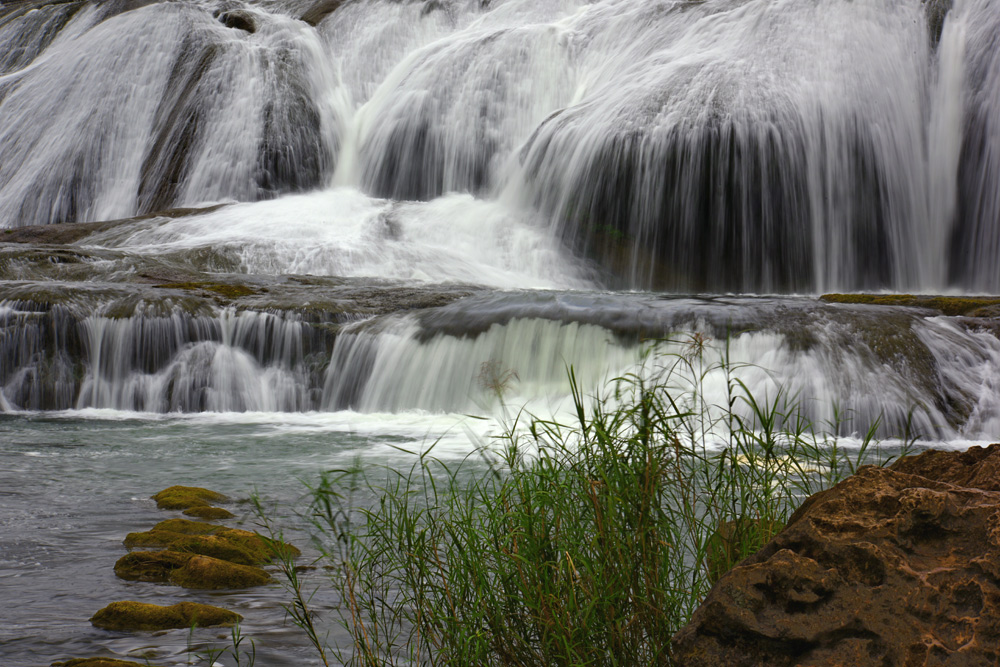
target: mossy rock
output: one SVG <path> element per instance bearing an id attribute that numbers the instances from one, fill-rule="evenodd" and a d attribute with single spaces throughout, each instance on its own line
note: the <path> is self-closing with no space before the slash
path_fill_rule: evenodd
<path id="1" fill-rule="evenodd" d="M 231 611 L 217 607 L 190 602 L 183 602 L 168 607 L 133 601 L 122 601 L 112 603 L 99 611 L 90 619 L 92 625 L 101 629 L 119 631 L 153 631 L 198 627 L 208 627 L 233 624 L 242 620 L 242 616 Z"/>
<path id="2" fill-rule="evenodd" d="M 259 294 L 260 290 L 241 284 L 228 284 L 208 282 L 181 282 L 179 283 L 171 283 L 156 285 L 157 288 L 170 289 L 177 289 L 189 291 L 204 290 L 228 299 L 232 299 Z"/>
<path id="3" fill-rule="evenodd" d="M 140 551 L 127 554 L 119 559 L 114 566 L 114 571 L 117 577 L 127 580 L 160 583 L 168 583 L 172 572 L 183 567 L 195 554 L 167 551 L 152 552 L 146 551 Z"/>
<path id="4" fill-rule="evenodd" d="M 101 658 L 77 658 L 62 662 L 53 662 L 50 667 L 155 667 L 145 663 L 140 663 L 110 658 Z"/>
<path id="5" fill-rule="evenodd" d="M 194 507 L 207 507 L 215 503 L 226 502 L 230 499 L 223 494 L 207 489 L 198 487 L 172 486 L 152 496 L 152 500 L 156 500 L 158 509 L 173 510 L 182 510 Z"/>
<path id="6" fill-rule="evenodd" d="M 249 565 L 256 565 L 269 562 L 271 558 L 271 552 L 263 546 L 259 549 L 252 549 L 245 546 L 236 541 L 228 539 L 226 535 L 201 535 L 199 536 L 183 536 L 169 545 L 170 551 L 200 555 L 204 555 L 238 564 Z"/>
<path id="7" fill-rule="evenodd" d="M 254 565 L 270 562 L 278 552 L 285 551 L 292 557 L 300 556 L 300 551 L 290 544 L 275 542 L 254 532 L 180 519 L 175 519 L 159 523 L 149 531 L 128 534 L 122 543 L 129 548 L 167 548 L 176 551 L 206 555 L 240 564 Z"/>
<path id="8" fill-rule="evenodd" d="M 198 521 L 177 518 L 162 521 L 155 524 L 151 531 L 162 531 L 187 535 L 207 535 L 230 529 L 225 526 Z"/>
<path id="9" fill-rule="evenodd" d="M 195 555 L 188 560 L 184 566 L 171 572 L 169 582 L 191 589 L 215 590 L 248 588 L 268 584 L 271 580 L 271 576 L 260 568 L 232 563 L 207 556 Z"/>
<path id="10" fill-rule="evenodd" d="M 831 303 L 917 307 L 935 310 L 947 316 L 995 317 L 1000 303 L 1000 297 L 960 297 L 900 294 L 827 294 L 821 296 L 820 300 Z"/>
<path id="11" fill-rule="evenodd" d="M 215 520 L 223 520 L 235 518 L 235 515 L 223 508 L 211 506 L 200 506 L 189 508 L 183 511 L 184 515 L 208 521 Z"/>

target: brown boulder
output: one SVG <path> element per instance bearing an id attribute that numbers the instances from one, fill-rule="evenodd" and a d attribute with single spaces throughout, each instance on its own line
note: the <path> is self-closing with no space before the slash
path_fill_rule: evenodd
<path id="1" fill-rule="evenodd" d="M 867 467 L 841 483 L 808 499 L 774 540 L 721 578 L 687 625 L 673 637 L 673 658 L 680 667 L 777 667 L 833 665 L 917 667 L 927 665 L 965 667 L 1000 663 L 1000 493 L 956 486 L 893 470 Z M 942 464 L 936 455 L 924 457 L 919 469 L 944 475 Z M 992 465 L 994 448 L 971 454 L 983 465 Z M 955 479 L 978 480 L 979 473 L 968 469 Z M 953 453 L 956 469 L 969 459 Z M 917 463 L 902 461 L 897 466 L 904 469 Z"/>
<path id="2" fill-rule="evenodd" d="M 906 474 L 915 475 L 959 486 L 990 491 L 1000 491 L 1000 444 L 993 444 L 986 448 L 976 446 L 964 451 L 948 451 L 928 450 L 918 455 L 906 457 L 893 464 L 890 469 Z"/>

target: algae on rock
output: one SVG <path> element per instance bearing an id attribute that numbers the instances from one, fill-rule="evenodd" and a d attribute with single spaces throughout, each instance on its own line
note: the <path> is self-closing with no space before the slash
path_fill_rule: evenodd
<path id="1" fill-rule="evenodd" d="M 157 502 L 158 509 L 177 510 L 182 510 L 194 507 L 207 507 L 214 503 L 227 502 L 229 498 L 220 493 L 199 487 L 172 486 L 156 494 L 151 498 Z"/>
<path id="2" fill-rule="evenodd" d="M 105 630 L 126 631 L 152 631 L 198 627 L 208 627 L 233 624 L 242 620 L 242 616 L 234 612 L 217 607 L 190 602 L 183 602 L 168 607 L 133 601 L 113 602 L 96 613 L 90 620 L 94 626 Z"/>

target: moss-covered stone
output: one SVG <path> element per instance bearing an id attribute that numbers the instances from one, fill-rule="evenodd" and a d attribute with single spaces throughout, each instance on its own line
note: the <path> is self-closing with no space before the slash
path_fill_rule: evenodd
<path id="1" fill-rule="evenodd" d="M 826 294 L 819 298 L 824 301 L 830 303 L 859 304 L 890 306 L 902 306 L 932 309 L 949 316 L 994 317 L 1000 314 L 1000 297 L 959 297 L 924 295 L 896 294 Z"/>
<path id="2" fill-rule="evenodd" d="M 196 555 L 191 558 L 180 568 L 173 571 L 170 576 L 170 582 L 186 588 L 214 590 L 247 588 L 266 584 L 271 581 L 270 575 L 260 568 L 228 562 L 207 556 Z"/>
<path id="3" fill-rule="evenodd" d="M 187 519 L 175 518 L 161 521 L 154 525 L 152 531 L 161 531 L 191 535 L 205 535 L 214 534 L 228 529 L 227 527 L 215 524 L 208 523 L 201 521 L 194 521 Z"/>
<path id="4" fill-rule="evenodd" d="M 156 552 L 144 551 L 138 551 L 127 554 L 119 559 L 114 566 L 114 573 L 120 578 L 132 581 L 141 581 L 159 583 L 169 583 L 171 573 L 185 565 L 195 554 L 170 551 L 160 551 Z"/>
<path id="5" fill-rule="evenodd" d="M 93 657 L 91 658 L 76 658 L 61 662 L 56 662 L 52 663 L 51 667 L 156 667 L 145 663 L 140 663 L 110 658 Z"/>
<path id="6" fill-rule="evenodd" d="M 300 556 L 300 550 L 289 544 L 275 542 L 254 532 L 184 519 L 171 519 L 157 524 L 149 531 L 128 534 L 123 543 L 128 548 L 168 548 L 172 550 L 205 555 L 241 564 L 260 564 L 272 561 L 276 552 L 286 551 L 292 557 Z"/>
<path id="7" fill-rule="evenodd" d="M 225 495 L 208 489 L 198 487 L 172 486 L 152 496 L 157 503 L 158 508 L 169 510 L 182 510 L 194 507 L 207 507 L 214 503 L 225 502 L 229 500 Z"/>
<path id="8" fill-rule="evenodd" d="M 122 601 L 112 603 L 95 614 L 90 620 L 94 626 L 105 630 L 126 631 L 154 631 L 177 628 L 208 627 L 233 624 L 242 620 L 242 616 L 234 612 L 217 607 L 190 602 L 183 602 L 168 607 L 133 601 Z"/>
<path id="9" fill-rule="evenodd" d="M 208 521 L 215 520 L 223 520 L 235 518 L 235 515 L 223 508 L 211 506 L 200 506 L 187 509 L 183 511 L 184 515 Z"/>
<path id="10" fill-rule="evenodd" d="M 170 283 L 157 285 L 156 287 L 166 289 L 178 289 L 190 291 L 199 290 L 208 291 L 228 299 L 234 299 L 254 295 L 260 293 L 260 290 L 241 284 L 229 284 L 206 282 L 182 282 L 180 283 Z"/>

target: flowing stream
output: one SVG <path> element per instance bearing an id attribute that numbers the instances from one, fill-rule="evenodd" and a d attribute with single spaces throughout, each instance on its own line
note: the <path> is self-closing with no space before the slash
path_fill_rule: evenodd
<path id="1" fill-rule="evenodd" d="M 570 409 L 569 368 L 589 394 L 611 379 L 689 355 L 692 341 L 707 341 L 701 390 L 710 401 L 724 403 L 731 371 L 757 396 L 793 399 L 811 422 L 851 442 L 874 426 L 879 436 L 953 448 L 1000 439 L 1000 303 L 971 297 L 1000 293 L 1000 6 L 993 0 L 538 0 L 57 0 L 0 2 L 0 582 L 0 665 L 18 667 L 98 653 L 186 665 L 186 633 L 135 636 L 94 630 L 86 619 L 111 599 L 223 599 L 246 616 L 265 665 L 311 665 L 309 649 L 283 621 L 281 589 L 208 595 L 116 580 L 111 570 L 123 536 L 164 517 L 147 497 L 171 483 L 207 486 L 244 498 L 254 489 L 279 502 L 297 540 L 309 539 L 290 509 L 319 472 L 359 457 L 368 465 L 409 465 L 407 453 L 433 444 L 459 459 L 496 432 L 511 407 L 558 418 Z M 844 304 L 819 294 L 860 291 L 947 295 L 950 299 Z"/>

